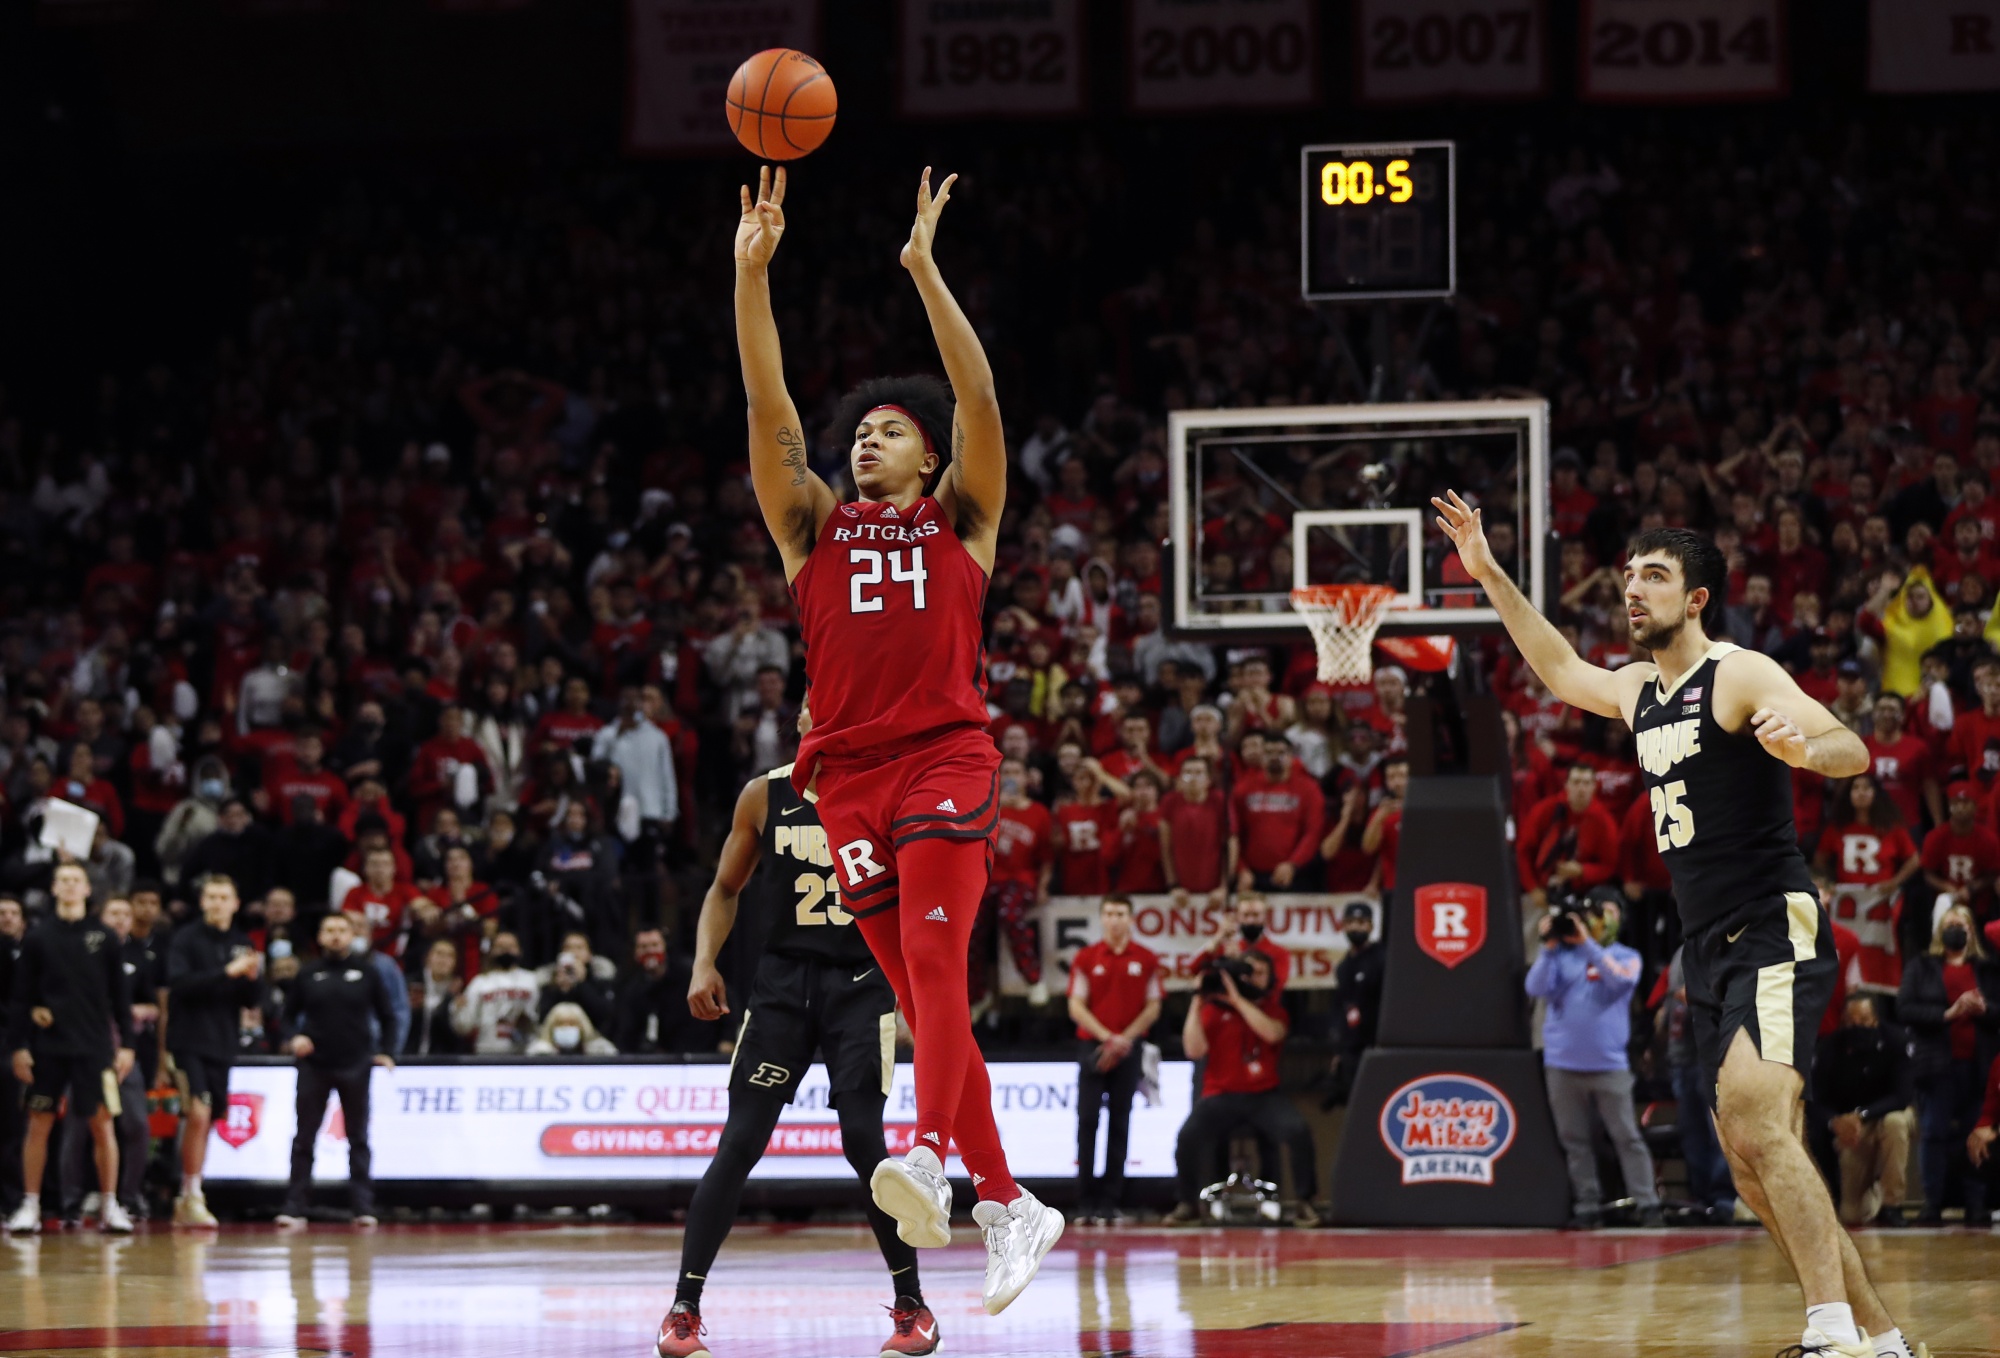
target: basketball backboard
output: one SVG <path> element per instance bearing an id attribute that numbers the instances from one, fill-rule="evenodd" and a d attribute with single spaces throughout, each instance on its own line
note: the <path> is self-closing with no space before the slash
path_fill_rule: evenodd
<path id="1" fill-rule="evenodd" d="M 1399 596 L 1380 628 L 1384 634 L 1475 632 L 1497 629 L 1500 620 L 1433 522 L 1430 495 L 1452 487 L 1482 508 L 1496 552 L 1539 610 L 1543 605 L 1544 556 L 1548 526 L 1548 406 L 1541 400 L 1482 401 L 1177 411 L 1169 413 L 1172 625 L 1179 632 L 1217 640 L 1306 634 L 1289 598 L 1294 586 L 1367 582 L 1393 585 Z"/>

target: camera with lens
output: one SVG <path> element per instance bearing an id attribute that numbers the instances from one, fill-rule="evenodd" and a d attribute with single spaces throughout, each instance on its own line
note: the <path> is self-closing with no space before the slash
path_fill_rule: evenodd
<path id="1" fill-rule="evenodd" d="M 1226 973 L 1233 979 L 1237 990 L 1245 999 L 1254 1002 L 1262 998 L 1266 988 L 1258 982 L 1258 969 L 1245 954 L 1225 954 L 1209 958 L 1199 972 L 1198 992 L 1203 998 L 1220 1000 L 1227 996 L 1222 977 Z"/>
<path id="2" fill-rule="evenodd" d="M 1590 913 L 1585 906 L 1573 903 L 1555 905 L 1549 912 L 1549 936 L 1560 943 L 1571 944 L 1581 943 L 1589 933 L 1589 925 L 1585 914 Z"/>

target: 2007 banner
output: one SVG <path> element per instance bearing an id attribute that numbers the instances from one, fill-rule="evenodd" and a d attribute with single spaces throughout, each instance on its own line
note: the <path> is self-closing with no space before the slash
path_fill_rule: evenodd
<path id="1" fill-rule="evenodd" d="M 524 1061 L 518 1064 L 413 1065 L 374 1072 L 371 1085 L 373 1172 L 377 1180 L 510 1182 L 698 1179 L 708 1164 L 728 1113 L 728 1065 L 574 1064 Z M 1015 1173 L 1025 1178 L 1063 1178 L 1075 1175 L 1076 1063 L 1012 1062 L 991 1065 L 995 1115 Z M 212 1133 L 206 1177 L 216 1181 L 282 1182 L 286 1177 L 296 1124 L 296 1069 L 288 1064 L 259 1064 L 232 1070 L 229 1108 Z M 753 1177 L 766 1180 L 851 1179 L 823 1067 L 813 1065 L 787 1108 Z M 1192 1104 L 1192 1065 L 1167 1061 L 1161 1066 L 1159 1103 L 1134 1103 L 1126 1173 L 1133 1177 L 1170 1177 L 1175 1137 Z M 908 1151 L 914 1137 L 915 1095 L 912 1066 L 897 1065 L 887 1110 L 890 1152 Z M 314 1178 L 341 1181 L 348 1171 L 345 1123 L 335 1102 L 315 1141 Z M 954 1155 L 947 1171 L 962 1178 L 962 1166 Z"/>

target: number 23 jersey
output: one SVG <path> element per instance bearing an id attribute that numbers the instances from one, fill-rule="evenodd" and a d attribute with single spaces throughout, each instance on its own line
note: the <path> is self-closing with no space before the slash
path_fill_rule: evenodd
<path id="1" fill-rule="evenodd" d="M 815 807 L 799 796 L 790 783 L 791 764 L 767 773 L 767 805 L 754 898 L 766 915 L 765 951 L 786 958 L 866 968 L 874 961 L 850 913 L 841 906 L 833 857 Z"/>
<path id="2" fill-rule="evenodd" d="M 813 725 L 799 749 L 794 780 L 801 787 L 810 781 L 821 758 L 881 761 L 915 750 L 946 733 L 987 724 L 981 620 L 989 576 L 963 545 L 935 499 L 926 496 L 905 512 L 886 502 L 850 502 L 835 508 L 791 585 L 799 612 Z"/>
<path id="3" fill-rule="evenodd" d="M 1717 724 L 1713 708 L 1718 663 L 1738 647 L 1717 642 L 1670 691 L 1656 679 L 1642 688 L 1632 719 L 1640 767 L 1650 806 L 1656 845 L 1671 876 L 1684 928 L 1690 934 L 1751 900 L 1817 891 L 1797 842 L 1790 767 L 1766 751 L 1751 732 L 1730 733 Z"/>

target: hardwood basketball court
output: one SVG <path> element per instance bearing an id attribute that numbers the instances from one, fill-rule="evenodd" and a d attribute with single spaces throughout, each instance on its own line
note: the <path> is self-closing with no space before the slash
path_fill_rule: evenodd
<path id="1" fill-rule="evenodd" d="M 1626 1233 L 1070 1230 L 1025 1296 L 997 1320 L 978 1306 L 983 1249 L 963 1227 L 956 1246 L 923 1255 L 925 1289 L 951 1354 L 1269 1358 L 1398 1358 L 1434 1352 L 1507 1358 L 1768 1355 L 1798 1338 L 1801 1304 L 1776 1252 L 1760 1231 Z M 10 1240 L 0 1247 L 0 1354 L 182 1358 L 335 1354 L 419 1358 L 645 1358 L 671 1294 L 680 1232 L 648 1227 L 409 1227 L 360 1232 L 340 1226 L 287 1235 L 268 1228 L 231 1228 L 209 1238 L 155 1228 L 126 1241 L 79 1233 Z M 872 1358 L 887 1332 L 883 1265 L 864 1229 L 743 1227 L 729 1239 L 703 1306 L 716 1358 Z M 1860 1247 L 1895 1314 L 1939 1356 L 2000 1355 L 2000 1235 L 1951 1230 L 1863 1233 Z"/>

